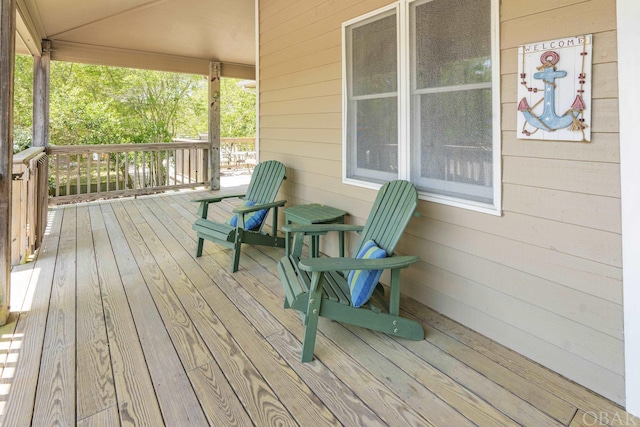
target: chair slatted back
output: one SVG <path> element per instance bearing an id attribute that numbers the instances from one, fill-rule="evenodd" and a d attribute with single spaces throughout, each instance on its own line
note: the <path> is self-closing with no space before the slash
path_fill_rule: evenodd
<path id="1" fill-rule="evenodd" d="M 410 182 L 402 180 L 396 180 L 384 184 L 379 191 L 371 210 L 353 254 L 354 258 L 364 243 L 371 239 L 381 248 L 385 250 L 388 256 L 392 254 L 398 242 L 417 206 L 418 197 L 416 189 Z"/>
<path id="2" fill-rule="evenodd" d="M 282 182 L 285 178 L 285 167 L 281 162 L 274 160 L 269 160 L 256 165 L 249 184 L 245 198 L 245 200 L 251 200 L 259 204 L 264 203 L 274 202 Z"/>

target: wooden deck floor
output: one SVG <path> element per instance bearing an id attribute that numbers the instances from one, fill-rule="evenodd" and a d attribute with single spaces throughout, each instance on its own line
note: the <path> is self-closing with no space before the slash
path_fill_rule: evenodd
<path id="1" fill-rule="evenodd" d="M 229 274 L 230 252 L 207 241 L 203 258 L 194 259 L 195 241 L 191 227 L 197 206 L 189 202 L 193 192 L 60 207 L 50 210 L 50 226 L 38 259 L 13 271 L 13 321 L 1 329 L 0 423 L 6 426 L 115 426 L 119 425 L 178 426 L 311 426 L 334 425 L 495 426 L 516 425 L 547 426 L 640 425 L 617 406 L 604 399 L 405 297 L 402 303 L 406 316 L 416 317 L 425 325 L 426 339 L 418 343 L 322 320 L 313 363 L 299 363 L 302 329 L 298 314 L 282 308 L 283 294 L 274 266 L 281 249 L 245 247 L 238 273 Z M 232 205 L 223 202 L 210 215 L 225 219 Z"/>

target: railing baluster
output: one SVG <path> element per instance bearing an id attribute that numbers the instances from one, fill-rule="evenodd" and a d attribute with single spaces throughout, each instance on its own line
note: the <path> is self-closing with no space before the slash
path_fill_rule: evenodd
<path id="1" fill-rule="evenodd" d="M 138 156 L 138 152 L 134 150 L 134 189 L 141 188 L 139 187 L 138 178 L 139 178 L 138 175 L 139 175 L 138 170 L 138 164 L 137 160 Z"/>
<path id="2" fill-rule="evenodd" d="M 145 188 L 147 188 L 153 186 L 153 177 L 154 179 L 153 172 L 153 152 L 151 151 L 145 151 L 145 165 L 146 171 Z M 147 158 L 148 156 L 148 160 L 147 162 Z"/>
<path id="3" fill-rule="evenodd" d="M 208 163 L 208 150 L 204 149 L 206 150 L 202 150 L 202 154 L 200 166 L 202 171 L 202 182 L 206 182 L 210 179 L 208 177 L 206 164 Z"/>
<path id="4" fill-rule="evenodd" d="M 91 188 L 91 153 L 87 151 L 87 163 L 86 176 L 86 180 L 87 194 L 91 194 L 92 193 Z"/>
<path id="5" fill-rule="evenodd" d="M 147 152 L 145 151 L 141 151 L 142 157 L 142 188 L 146 188 L 147 187 L 146 170 L 146 156 Z"/>
<path id="6" fill-rule="evenodd" d="M 56 171 L 55 184 L 55 194 L 57 198 L 59 195 L 59 180 L 60 176 L 59 169 L 59 163 L 60 155 L 57 155 L 55 159 L 55 167 Z"/>
<path id="7" fill-rule="evenodd" d="M 185 185 L 185 176 L 187 175 L 188 161 L 188 155 L 187 157 L 188 150 L 184 149 L 182 151 L 182 163 L 181 184 Z"/>
<path id="8" fill-rule="evenodd" d="M 119 192 L 119 185 L 120 169 L 119 167 L 120 153 L 115 153 L 115 180 L 116 178 L 115 186 L 115 190 Z"/>
<path id="9" fill-rule="evenodd" d="M 172 165 L 173 163 L 173 181 L 174 185 L 177 185 L 177 169 L 178 155 L 178 151 L 179 150 L 175 149 L 173 151 Z"/>
<path id="10" fill-rule="evenodd" d="M 70 167 L 69 169 L 71 158 L 70 154 L 66 154 L 66 170 L 65 174 L 66 180 L 65 178 L 66 184 L 66 195 L 70 195 Z"/>
<path id="11" fill-rule="evenodd" d="M 107 171 L 106 170 L 107 177 L 106 186 L 106 190 L 108 193 L 111 189 L 110 185 L 111 175 L 110 171 L 111 165 L 111 157 L 110 153 L 107 153 L 107 165 L 106 163 Z"/>
<path id="12" fill-rule="evenodd" d="M 164 160 L 167 156 L 167 154 L 166 150 L 163 150 L 158 152 L 158 156 L 159 178 L 159 185 L 166 186 L 168 185 L 167 176 L 164 166 Z"/>
<path id="13" fill-rule="evenodd" d="M 77 172 L 76 177 L 76 193 L 77 195 L 81 194 L 81 154 L 76 154 L 76 168 Z"/>
<path id="14" fill-rule="evenodd" d="M 129 167 L 130 169 L 129 161 L 129 157 L 130 153 L 128 152 L 126 153 L 125 154 L 125 177 L 124 175 L 125 183 L 125 188 L 128 188 L 132 190 L 134 189 L 133 184 L 132 182 L 130 187 L 129 185 L 130 173 Z"/>
<path id="15" fill-rule="evenodd" d="M 188 152 L 188 167 L 187 171 L 188 175 L 188 182 L 191 183 L 192 181 L 191 174 L 192 176 L 192 150 L 190 149 L 186 152 Z"/>
<path id="16" fill-rule="evenodd" d="M 203 171 L 201 169 L 201 150 L 195 150 L 195 161 L 194 159 L 195 164 L 196 182 L 201 182 L 202 180 L 202 175 Z"/>
<path id="17" fill-rule="evenodd" d="M 150 163 L 149 163 L 151 171 L 150 172 L 151 177 L 150 182 L 150 186 L 160 186 L 160 171 L 158 168 L 158 160 L 160 156 L 160 151 L 150 151 Z"/>
<path id="18" fill-rule="evenodd" d="M 96 173 L 97 179 L 97 193 L 101 193 L 101 163 L 100 154 L 96 152 L 96 167 L 97 175 Z"/>
<path id="19" fill-rule="evenodd" d="M 165 153 L 164 169 L 166 177 L 165 182 L 165 186 L 170 186 L 170 171 L 169 173 L 170 160 L 172 151 L 168 150 Z"/>
<path id="20" fill-rule="evenodd" d="M 150 186 L 160 186 L 160 171 L 158 168 L 158 162 L 160 155 L 160 151 L 150 151 L 150 163 L 149 163 L 151 179 L 150 180 Z"/>

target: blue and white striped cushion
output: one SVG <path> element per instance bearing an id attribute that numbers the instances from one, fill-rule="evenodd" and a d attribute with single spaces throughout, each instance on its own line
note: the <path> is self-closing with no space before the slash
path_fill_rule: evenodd
<path id="1" fill-rule="evenodd" d="M 244 229 L 250 231 L 254 231 L 259 228 L 268 212 L 268 209 L 264 209 L 256 211 L 244 215 L 245 226 Z M 236 214 L 228 220 L 228 224 L 234 227 L 236 227 L 238 223 L 238 214 Z M 247 200 L 243 203 L 242 207 L 254 206 L 256 202 L 249 200 Z"/>
<path id="2" fill-rule="evenodd" d="M 382 270 L 351 270 L 348 275 L 348 281 L 353 307 L 360 307 L 369 300 L 382 274 Z M 380 259 L 386 257 L 386 251 L 378 247 L 376 243 L 372 240 L 368 240 L 361 248 L 356 257 L 360 259 Z"/>

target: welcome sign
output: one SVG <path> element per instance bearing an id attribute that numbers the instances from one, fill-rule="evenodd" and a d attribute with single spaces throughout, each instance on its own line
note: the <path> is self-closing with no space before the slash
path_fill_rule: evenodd
<path id="1" fill-rule="evenodd" d="M 517 137 L 523 139 L 590 142 L 591 99 L 592 34 L 541 42 L 518 46 L 518 69 L 519 77 L 517 113 Z"/>

